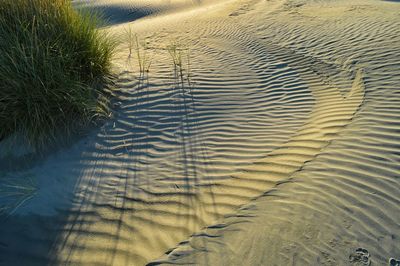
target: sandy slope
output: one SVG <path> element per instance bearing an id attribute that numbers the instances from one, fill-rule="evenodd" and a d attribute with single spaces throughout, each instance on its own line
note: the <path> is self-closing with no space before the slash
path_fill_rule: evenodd
<path id="1" fill-rule="evenodd" d="M 400 57 L 400 3 L 385 1 L 350 1 L 251 0 L 207 1 L 200 5 L 191 1 L 79 1 L 73 3 L 97 9 L 101 7 L 110 18 L 109 30 L 125 39 L 128 27 L 146 41 L 153 64 L 146 82 L 137 79 L 137 62 L 129 56 L 127 41 L 123 43 L 115 62 L 120 74 L 116 85 L 118 101 L 111 121 L 69 149 L 59 152 L 28 171 L 6 173 L 11 178 L 21 178 L 28 174 L 37 179 L 39 190 L 6 220 L 0 230 L 0 261 L 7 265 L 42 265 L 46 263 L 66 265 L 143 265 L 151 261 L 155 264 L 240 265 L 364 265 L 353 256 L 357 247 L 367 248 L 375 265 L 384 265 L 390 257 L 400 257 L 399 111 Z M 173 42 L 190 49 L 191 86 L 177 86 L 167 48 Z"/>

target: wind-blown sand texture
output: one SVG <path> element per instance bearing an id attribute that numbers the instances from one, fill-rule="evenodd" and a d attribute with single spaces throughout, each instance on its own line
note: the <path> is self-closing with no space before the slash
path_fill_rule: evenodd
<path id="1" fill-rule="evenodd" d="M 34 194 L 17 196 L 8 211 L 12 211 L 0 228 L 0 264 L 9 265 L 210 265 L 369 265 L 353 254 L 360 247 L 369 250 L 371 265 L 387 265 L 390 257 L 400 258 L 400 7 L 399 1 L 359 0 L 352 1 L 256 0 L 205 1 L 75 0 L 75 7 L 103 10 L 110 23 L 100 30 L 113 32 L 123 40 L 115 62 L 118 73 L 112 118 L 104 125 L 68 149 L 61 150 L 25 170 L 5 170 L 2 181 L 4 185 L 11 180 L 25 180 L 27 175 L 36 181 L 37 189 Z M 180 86 L 173 77 L 174 68 L 166 47 L 174 42 L 190 50 L 190 85 Z M 151 62 L 150 73 L 139 79 L 137 63 L 129 53 L 128 29 L 146 41 Z"/>

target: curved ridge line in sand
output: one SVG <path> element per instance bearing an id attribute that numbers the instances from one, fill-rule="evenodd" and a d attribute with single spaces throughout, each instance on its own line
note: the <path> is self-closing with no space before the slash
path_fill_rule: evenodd
<path id="1" fill-rule="evenodd" d="M 271 152 L 266 158 L 254 163 L 240 174 L 234 176 L 240 179 L 261 180 L 257 174 L 250 174 L 256 172 L 264 174 L 267 172 L 273 174 L 270 176 L 275 176 L 274 173 L 286 174 L 296 172 L 292 170 L 288 172 L 277 169 L 276 165 L 289 166 L 289 168 L 299 168 L 306 162 L 313 158 L 332 141 L 341 128 L 347 125 L 362 104 L 364 97 L 364 87 L 362 70 L 358 70 L 354 79 L 353 86 L 344 98 L 336 88 L 320 89 L 313 89 L 312 92 L 316 100 L 316 104 L 311 114 L 310 118 L 294 137 L 280 148 Z"/>
<path id="2" fill-rule="evenodd" d="M 225 215 L 235 213 L 239 206 L 245 204 L 263 194 L 278 184 L 288 179 L 292 174 L 301 169 L 305 162 L 312 160 L 335 136 L 342 128 L 348 124 L 362 103 L 364 94 L 362 71 L 358 71 L 354 80 L 352 88 L 345 98 L 338 89 L 322 85 L 314 80 L 308 80 L 311 90 L 316 102 L 309 119 L 294 137 L 280 148 L 273 151 L 265 158 L 252 164 L 230 179 L 209 185 L 198 186 L 192 191 L 184 191 L 179 187 L 175 194 L 158 194 L 156 201 L 147 196 L 143 199 L 134 197 L 125 199 L 132 207 L 124 204 L 122 208 L 109 205 L 94 205 L 104 222 L 91 224 L 89 228 L 80 228 L 67 237 L 63 245 L 56 248 L 57 261 L 75 264 L 85 264 L 93 262 L 96 252 L 108 251 L 106 241 L 101 241 L 103 238 L 109 242 L 115 242 L 111 262 L 106 264 L 123 264 L 128 256 L 130 262 L 140 265 L 161 255 L 164 251 L 205 227 L 220 221 Z M 115 233 L 111 223 L 115 214 L 124 216 L 129 215 L 134 220 L 134 224 L 121 222 L 119 227 L 121 231 L 116 239 L 112 237 Z M 125 231 L 134 231 L 134 239 L 130 238 L 132 233 L 124 236 Z M 83 211 L 83 216 L 88 215 L 89 221 L 93 220 L 88 212 Z M 129 214 L 123 211 L 129 210 Z"/>
<path id="3" fill-rule="evenodd" d="M 355 76 L 351 90 L 343 97 L 339 90 L 335 88 L 315 88 L 311 90 L 316 100 L 316 104 L 308 122 L 304 125 L 294 137 L 280 148 L 271 152 L 266 158 L 256 162 L 233 177 L 233 179 L 222 182 L 217 186 L 210 189 L 210 191 L 200 195 L 200 202 L 209 202 L 211 197 L 217 204 L 223 201 L 235 206 L 242 205 L 264 194 L 270 189 L 289 180 L 292 175 L 301 170 L 304 164 L 317 156 L 335 137 L 340 131 L 344 127 L 349 123 L 362 105 L 364 98 L 363 70 L 358 70 Z M 167 258 L 177 256 L 182 250 L 186 249 L 185 244 L 177 247 L 167 254 Z M 153 262 L 149 265 L 155 265 L 165 262 L 166 257 Z M 227 211 L 220 209 L 220 214 Z M 183 244 L 189 243 L 186 240 Z"/>

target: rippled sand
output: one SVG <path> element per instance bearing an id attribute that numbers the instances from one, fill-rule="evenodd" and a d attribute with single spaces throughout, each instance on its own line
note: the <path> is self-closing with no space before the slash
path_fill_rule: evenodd
<path id="1" fill-rule="evenodd" d="M 372 265 L 387 265 L 390 257 L 400 258 L 400 3 L 396 1 L 360 0 L 353 1 L 249 0 L 232 0 L 226 1 L 74 0 L 75 7 L 102 10 L 110 23 L 101 31 L 110 31 L 122 40 L 115 62 L 117 74 L 113 116 L 106 124 L 71 147 L 57 152 L 27 171 L 5 171 L 6 178 L 22 179 L 28 175 L 34 179 L 38 188 L 35 194 L 17 206 L 0 228 L 0 264 L 15 265 L 171 265 L 369 265 L 357 255 L 357 248 L 367 249 Z M 136 33 L 140 42 L 146 42 L 147 56 L 151 61 L 150 72 L 140 76 L 135 51 L 130 55 L 128 32 Z M 184 63 L 184 85 L 174 73 L 174 66 L 167 47 L 173 43 L 181 50 Z"/>

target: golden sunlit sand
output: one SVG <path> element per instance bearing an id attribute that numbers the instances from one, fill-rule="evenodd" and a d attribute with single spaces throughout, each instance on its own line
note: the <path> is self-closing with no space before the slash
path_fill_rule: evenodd
<path id="1" fill-rule="evenodd" d="M 25 180 L 27 176 L 35 182 L 28 196 L 22 196 L 0 228 L 0 265 L 256 265 L 400 265 L 400 217 L 400 1 L 362 0 L 349 1 L 257 0 L 196 1 L 176 0 L 73 0 L 76 9 L 102 11 L 109 21 L 99 31 L 112 33 L 120 42 L 113 63 L 117 74 L 112 102 L 112 114 L 101 128 L 95 129 L 72 146 L 50 154 L 45 159 L 26 165 L 21 169 L 3 167 L 4 180 Z"/>

